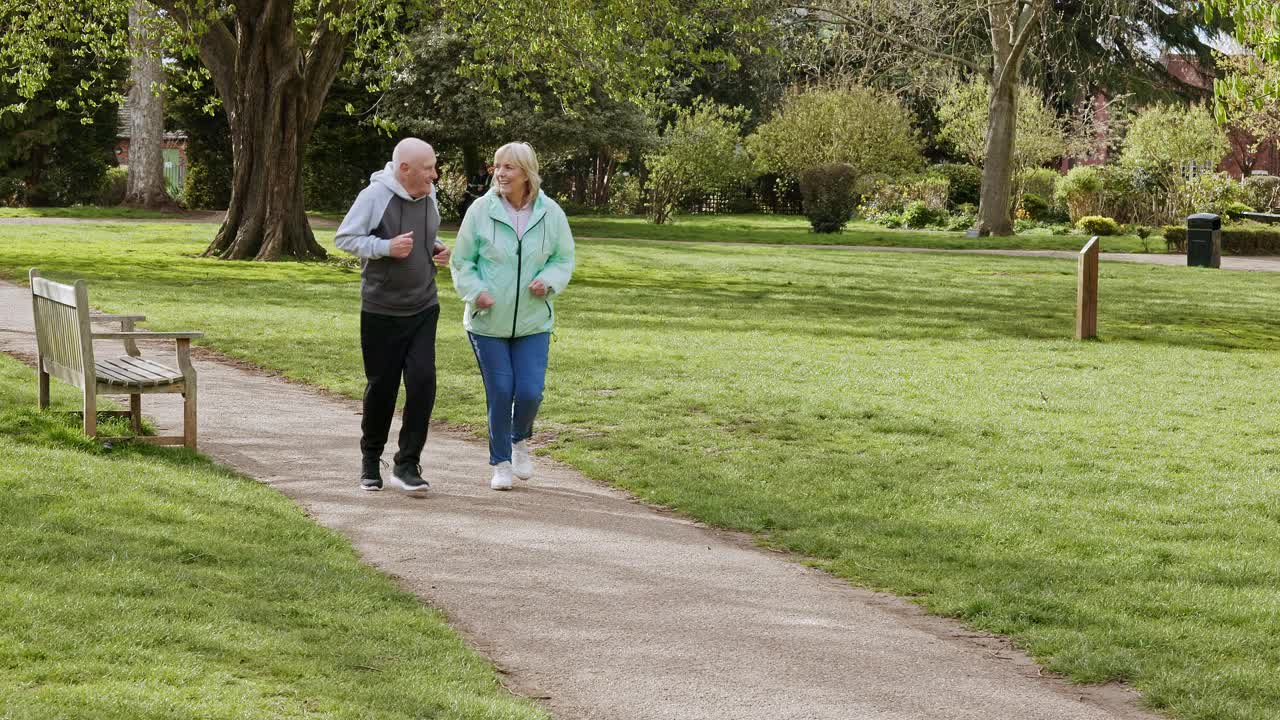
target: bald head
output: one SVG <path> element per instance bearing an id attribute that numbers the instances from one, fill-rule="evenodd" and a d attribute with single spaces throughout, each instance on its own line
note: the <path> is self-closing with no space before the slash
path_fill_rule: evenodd
<path id="1" fill-rule="evenodd" d="M 431 145 L 417 138 L 410 137 L 401 140 L 394 149 L 392 159 L 397 179 L 405 190 L 413 197 L 422 197 L 430 194 L 433 183 L 437 176 L 436 167 L 436 156 Z"/>

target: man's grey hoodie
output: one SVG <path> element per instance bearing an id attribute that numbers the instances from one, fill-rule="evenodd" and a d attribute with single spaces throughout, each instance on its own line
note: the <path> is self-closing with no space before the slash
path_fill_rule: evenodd
<path id="1" fill-rule="evenodd" d="M 369 185 L 360 193 L 344 218 L 335 236 L 337 247 L 360 258 L 362 267 L 362 311 L 394 316 L 412 316 L 438 304 L 433 253 L 444 246 L 437 239 L 440 219 L 434 194 L 415 199 L 408 194 L 396 178 L 394 165 L 389 162 L 385 168 L 372 174 Z M 397 259 L 390 256 L 391 239 L 408 231 L 413 231 L 414 247 L 407 257 Z"/>

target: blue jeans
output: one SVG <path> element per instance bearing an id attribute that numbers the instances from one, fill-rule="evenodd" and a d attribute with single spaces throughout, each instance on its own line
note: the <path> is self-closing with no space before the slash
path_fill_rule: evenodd
<path id="1" fill-rule="evenodd" d="M 512 456 L 511 444 L 528 439 L 533 433 L 533 423 L 541 403 L 549 352 L 550 332 L 508 339 L 484 336 L 468 333 L 482 376 L 486 392 L 490 458 L 491 466 L 510 461 Z"/>

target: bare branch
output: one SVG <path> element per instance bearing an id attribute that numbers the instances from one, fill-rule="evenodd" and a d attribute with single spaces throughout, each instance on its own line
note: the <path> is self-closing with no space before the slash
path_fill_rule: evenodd
<path id="1" fill-rule="evenodd" d="M 853 25 L 876 37 L 912 51 L 931 57 L 952 62 L 979 73 L 985 72 L 984 68 L 979 64 L 961 56 L 943 52 L 926 47 L 905 37 L 888 34 L 861 20 L 830 8 L 795 4 L 787 4 L 792 10 L 802 10 L 815 13 L 819 21 L 833 25 Z M 825 14 L 837 18 L 840 22 L 834 22 L 821 17 Z"/>

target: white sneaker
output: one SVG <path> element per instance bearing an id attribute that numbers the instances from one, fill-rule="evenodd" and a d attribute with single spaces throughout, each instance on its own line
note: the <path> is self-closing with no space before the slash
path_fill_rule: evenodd
<path id="1" fill-rule="evenodd" d="M 512 467 L 510 462 L 502 462 L 495 466 L 493 475 L 490 484 L 491 489 L 496 490 L 510 490 L 512 487 Z"/>
<path id="2" fill-rule="evenodd" d="M 527 480 L 533 477 L 534 470 L 527 441 L 521 441 L 512 445 L 512 472 L 514 476 L 522 480 Z"/>

